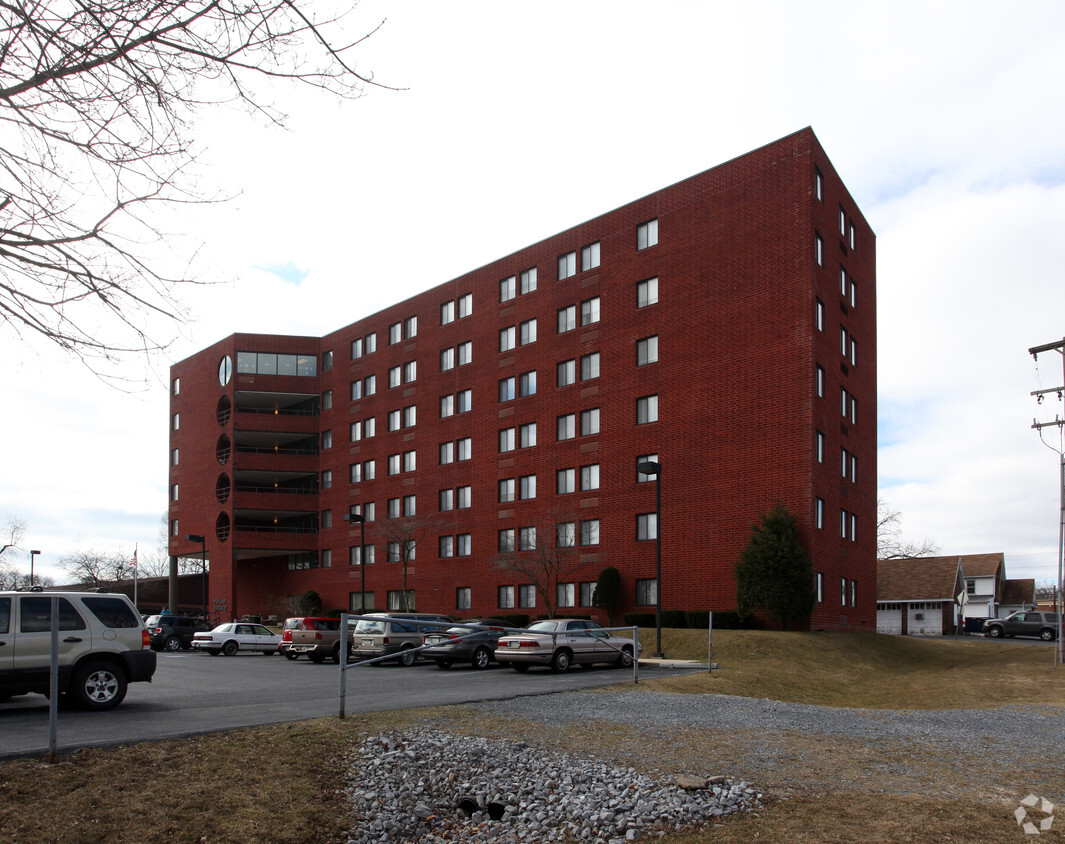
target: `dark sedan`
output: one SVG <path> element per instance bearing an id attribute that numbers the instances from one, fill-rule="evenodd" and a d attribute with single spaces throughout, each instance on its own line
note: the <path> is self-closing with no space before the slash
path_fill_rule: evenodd
<path id="1" fill-rule="evenodd" d="M 496 619 L 472 620 L 460 626 L 453 626 L 444 630 L 428 632 L 422 638 L 423 645 L 432 645 L 420 652 L 423 657 L 434 661 L 439 668 L 447 669 L 457 662 L 467 662 L 475 669 L 484 669 L 495 659 L 494 654 L 498 640 L 507 633 L 508 629 L 503 621 Z"/>

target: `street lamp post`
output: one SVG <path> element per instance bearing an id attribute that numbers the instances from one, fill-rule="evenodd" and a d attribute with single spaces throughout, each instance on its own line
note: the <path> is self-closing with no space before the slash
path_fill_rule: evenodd
<path id="1" fill-rule="evenodd" d="M 43 553 L 39 550 L 29 550 L 30 558 L 30 587 L 32 588 L 34 584 L 34 557 Z"/>
<path id="2" fill-rule="evenodd" d="M 365 614 L 365 578 L 366 562 L 364 558 L 365 554 L 365 520 L 363 515 L 350 512 L 342 516 L 343 520 L 353 523 L 357 522 L 360 526 L 360 551 L 359 556 L 360 564 L 361 586 L 359 615 Z"/>
<path id="3" fill-rule="evenodd" d="M 660 462 L 646 461 L 637 464 L 637 470 L 643 474 L 655 476 L 656 488 L 656 639 L 656 651 L 652 656 L 656 658 L 663 658 L 661 640 L 661 593 L 662 589 L 661 578 L 661 486 L 660 479 L 662 468 Z"/>
<path id="4" fill-rule="evenodd" d="M 185 536 L 186 541 L 198 542 L 201 543 L 201 576 L 202 598 L 202 608 L 203 618 L 206 620 L 208 616 L 207 609 L 207 594 L 206 571 L 206 548 L 205 543 L 206 539 L 204 535 L 189 534 Z"/>

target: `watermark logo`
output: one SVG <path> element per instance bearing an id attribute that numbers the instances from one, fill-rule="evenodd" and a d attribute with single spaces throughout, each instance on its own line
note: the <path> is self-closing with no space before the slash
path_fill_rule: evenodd
<path id="1" fill-rule="evenodd" d="M 1027 835 L 1038 835 L 1051 829 L 1053 824 L 1055 805 L 1045 798 L 1030 794 L 1022 800 L 1014 813 L 1017 823 Z"/>

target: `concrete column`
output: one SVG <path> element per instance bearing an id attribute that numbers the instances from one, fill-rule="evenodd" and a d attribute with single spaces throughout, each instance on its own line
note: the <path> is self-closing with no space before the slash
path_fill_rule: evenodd
<path id="1" fill-rule="evenodd" d="M 179 614 L 177 609 L 179 597 L 178 596 L 178 557 L 174 556 L 169 556 L 169 600 L 168 607 L 172 613 Z"/>

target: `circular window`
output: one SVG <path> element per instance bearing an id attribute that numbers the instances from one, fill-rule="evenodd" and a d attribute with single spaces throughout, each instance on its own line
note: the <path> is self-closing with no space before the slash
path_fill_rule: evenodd
<path id="1" fill-rule="evenodd" d="M 219 382 L 222 386 L 226 386 L 230 381 L 232 373 L 232 358 L 228 355 L 224 355 L 219 363 L 218 376 Z"/>
<path id="2" fill-rule="evenodd" d="M 231 492 L 231 482 L 227 474 L 220 474 L 216 482 L 216 497 L 219 503 L 225 504 L 229 499 Z"/>

